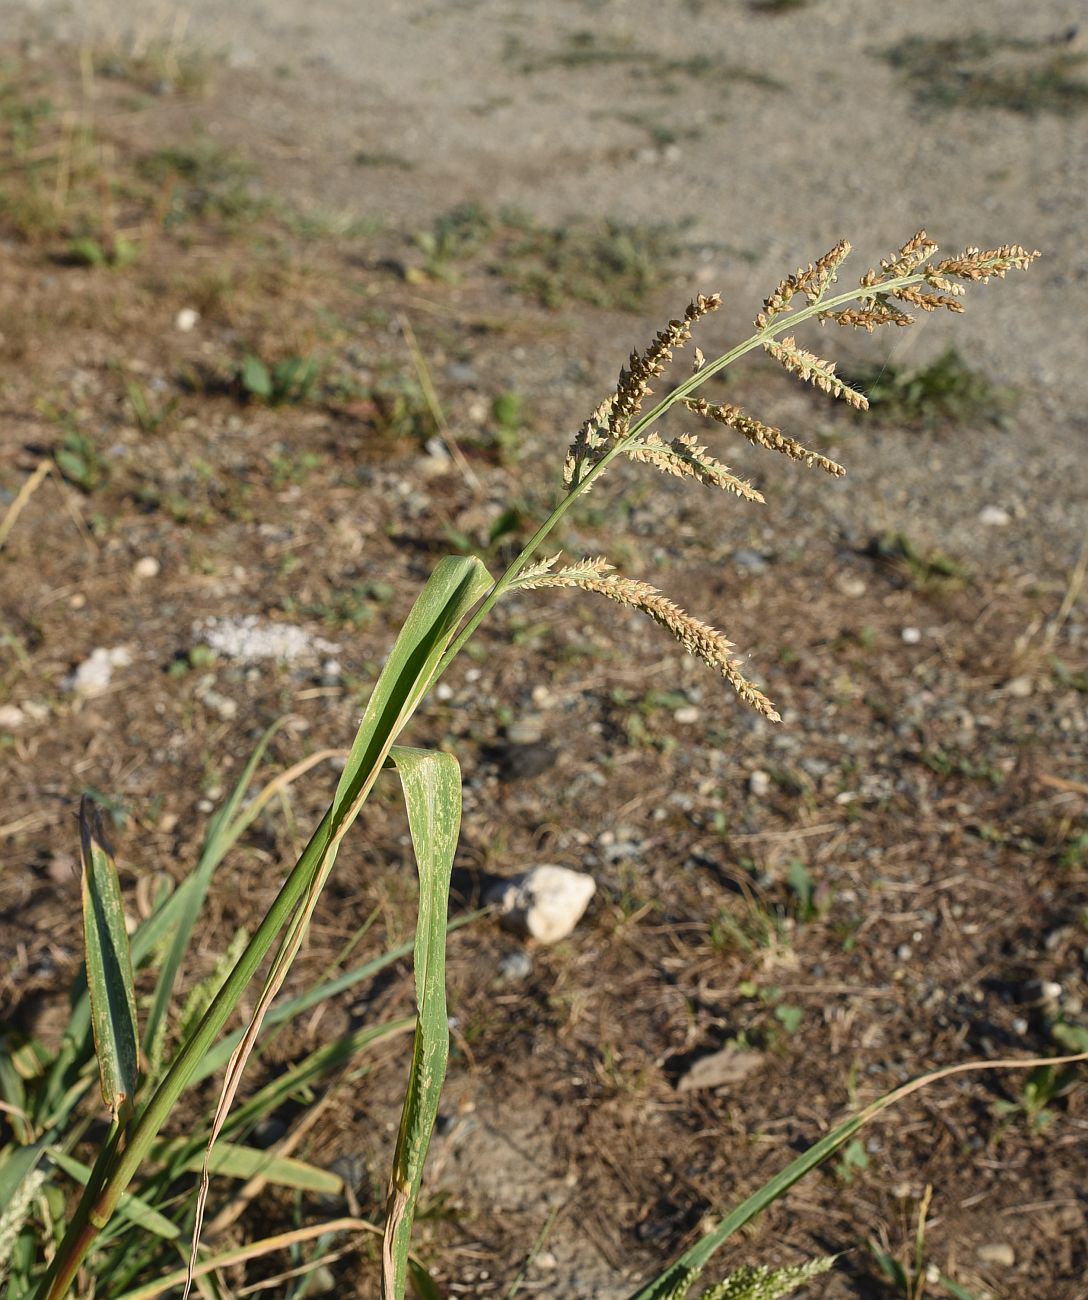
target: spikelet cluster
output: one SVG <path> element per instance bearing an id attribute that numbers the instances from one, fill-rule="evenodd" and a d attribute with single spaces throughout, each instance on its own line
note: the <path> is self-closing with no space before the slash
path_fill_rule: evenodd
<path id="1" fill-rule="evenodd" d="M 837 271 L 851 250 L 851 245 L 845 240 L 841 240 L 819 259 L 782 280 L 773 292 L 764 301 L 764 309 L 755 318 L 756 329 L 763 330 L 777 317 L 790 310 L 792 299 L 798 294 L 803 295 L 808 303 L 814 303 L 820 300 L 827 289 L 837 279 Z"/>
<path id="2" fill-rule="evenodd" d="M 833 1266 L 836 1257 L 822 1257 L 798 1265 L 775 1269 L 764 1266 L 742 1268 L 703 1293 L 703 1300 L 780 1300 L 817 1276 L 828 1271 Z M 686 1300 L 691 1288 L 702 1273 L 704 1267 L 696 1266 L 686 1270 L 673 1286 L 662 1296 L 660 1300 Z"/>
<path id="3" fill-rule="evenodd" d="M 836 477 L 843 477 L 847 471 L 842 465 L 805 447 L 799 442 L 783 434 L 781 430 L 746 414 L 739 406 L 728 404 L 713 404 L 702 398 L 685 398 L 684 405 L 691 411 L 736 430 L 752 444 L 777 452 L 811 467 L 818 468 Z"/>
<path id="4" fill-rule="evenodd" d="M 744 499 L 759 503 L 764 501 L 762 494 L 749 482 L 735 475 L 707 451 L 692 434 L 683 434 L 666 444 L 656 433 L 651 432 L 643 438 L 626 445 L 623 452 L 633 460 L 652 465 L 665 473 L 679 477 L 691 477 L 706 485 L 728 491 Z"/>
<path id="5" fill-rule="evenodd" d="M 835 374 L 836 363 L 826 361 L 815 354 L 800 347 L 791 335 L 779 340 L 767 339 L 763 345 L 765 350 L 789 371 L 823 391 L 845 401 L 856 409 L 868 409 L 868 399 L 861 393 L 851 387 Z"/>
<path id="6" fill-rule="evenodd" d="M 904 307 L 961 312 L 965 282 L 983 282 L 1029 266 L 1039 254 L 1011 244 L 988 250 L 970 247 L 961 254 L 933 263 L 938 245 L 921 229 L 874 269 L 866 271 L 854 292 L 826 296 L 852 246 L 842 239 L 820 258 L 783 279 L 766 299 L 755 321 L 756 335 L 708 368 L 702 351 L 695 347 L 692 375 L 655 409 L 654 416 L 676 404 L 741 434 L 747 441 L 840 478 L 845 468 L 733 405 L 690 396 L 693 390 L 738 355 L 760 346 L 790 373 L 859 410 L 868 408 L 868 399 L 838 376 L 835 364 L 800 346 L 793 334 L 783 334 L 789 324 L 811 318 L 869 332 L 883 325 L 908 326 L 915 319 Z M 692 433 L 667 441 L 647 427 L 652 419 L 639 420 L 650 386 L 691 338 L 693 325 L 722 305 L 720 295 L 697 295 L 680 319 L 671 320 L 644 351 L 632 353 L 612 393 L 578 430 L 566 457 L 563 481 L 569 493 L 587 491 L 602 463 L 620 454 L 670 475 L 689 478 L 758 503 L 764 499 L 757 489 L 710 454 Z M 557 569 L 558 555 L 524 570 L 511 586 L 577 586 L 641 610 L 664 627 L 687 649 L 723 675 L 746 701 L 768 718 L 779 718 L 770 702 L 743 677 L 729 641 L 720 632 L 687 614 L 651 585 L 618 576 L 602 558 Z"/>
<path id="7" fill-rule="evenodd" d="M 682 319 L 672 319 L 664 330 L 658 332 L 653 342 L 643 353 L 633 352 L 626 366 L 621 371 L 608 416 L 608 428 L 613 438 L 620 438 L 627 432 L 631 421 L 640 413 L 645 397 L 651 393 L 650 380 L 664 373 L 676 349 L 682 347 L 690 340 L 692 326 L 703 317 L 721 307 L 720 294 L 705 295 L 699 294 L 688 306 Z"/>
<path id="8" fill-rule="evenodd" d="M 590 558 L 558 570 L 554 568 L 560 557 L 556 555 L 524 570 L 512 585 L 528 588 L 553 587 L 576 587 L 599 594 L 622 605 L 637 609 L 647 615 L 672 635 L 687 652 L 697 657 L 725 678 L 742 699 L 769 720 L 779 722 L 780 716 L 770 701 L 745 678 L 733 653 L 735 647 L 721 632 L 686 612 L 650 584 L 621 576 L 613 571 L 615 566 L 602 557 Z"/>

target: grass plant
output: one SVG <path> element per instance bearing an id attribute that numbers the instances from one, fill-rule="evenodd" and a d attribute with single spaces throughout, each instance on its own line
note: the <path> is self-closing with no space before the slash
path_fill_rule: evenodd
<path id="1" fill-rule="evenodd" d="M 378 1269 L 383 1298 L 438 1294 L 434 1283 L 411 1257 L 412 1225 L 449 1051 L 444 972 L 449 882 L 461 817 L 461 782 L 455 756 L 403 746 L 399 739 L 417 710 L 499 601 L 513 591 L 572 588 L 642 613 L 723 679 L 746 704 L 773 723 L 780 715 L 722 632 L 600 555 L 570 560 L 544 546 L 564 517 L 620 458 L 757 504 L 763 497 L 688 431 L 669 436 L 661 423 L 672 411 L 838 478 L 843 467 L 732 403 L 713 398 L 710 383 L 741 357 L 761 349 L 798 378 L 860 410 L 868 399 L 836 374 L 835 365 L 799 343 L 795 331 L 810 321 L 851 329 L 909 325 L 911 310 L 961 312 L 965 286 L 1028 267 L 1037 255 L 1015 244 L 938 259 L 936 246 L 921 231 L 846 291 L 834 288 L 850 247 L 844 240 L 815 262 L 785 277 L 765 300 L 748 338 L 709 360 L 694 346 L 690 370 L 655 398 L 652 388 L 722 299 L 700 294 L 621 370 L 617 384 L 572 438 L 556 505 L 496 579 L 476 555 L 447 557 L 438 563 L 408 616 L 373 688 L 329 807 L 267 912 L 237 943 L 195 999 L 178 1006 L 177 982 L 214 870 L 255 814 L 244 802 L 261 747 L 210 832 L 208 847 L 193 873 L 129 939 L 124 923 L 116 870 L 91 806 L 83 814 L 86 986 L 77 988 L 68 1034 L 55 1060 L 28 1042 L 0 1078 L 12 1136 L 0 1154 L 0 1238 L 12 1242 L 13 1295 L 58 1300 L 72 1288 L 85 1264 L 117 1295 L 133 1300 L 184 1280 L 185 1292 L 229 1258 L 205 1253 L 199 1243 L 214 1173 L 319 1180 L 323 1171 L 263 1163 L 244 1147 L 244 1125 L 279 1096 L 357 1052 L 404 1024 L 368 1026 L 318 1052 L 236 1108 L 234 1104 L 263 1027 L 281 1021 L 397 957 L 392 952 L 285 1003 L 276 1002 L 345 839 L 375 786 L 389 774 L 400 780 L 419 878 L 419 906 L 413 951 L 417 1003 L 412 1053 L 392 1164 Z M 1044 1063 L 1006 1060 L 956 1065 L 905 1085 L 853 1115 L 790 1163 L 636 1293 L 634 1300 L 682 1300 L 722 1244 L 893 1104 L 940 1079 L 970 1069 L 1017 1069 Z M 784 1295 L 830 1265 L 824 1259 L 784 1270 L 744 1269 L 707 1292 L 721 1300 Z M 180 1139 L 162 1136 L 188 1088 L 226 1066 L 218 1103 L 197 1132 Z M 136 1276 L 160 1258 L 158 1239 L 176 1243 L 183 1230 L 193 1236 L 186 1277 L 173 1273 L 155 1288 L 135 1287 Z M 196 1206 L 173 1200 L 178 1177 L 201 1165 Z M 150 1003 L 142 1008 L 132 972 L 151 963 L 157 971 Z M 799 910 L 814 908 L 812 878 L 796 870 L 792 882 Z M 62 1176 L 83 1185 L 66 1223 Z M 355 1216 L 326 1223 L 324 1232 L 370 1230 Z M 248 993 L 244 1028 L 223 1036 L 228 1019 Z M 798 1009 L 776 1001 L 774 1014 L 787 1034 Z M 96 1066 L 105 1110 L 89 1104 Z M 80 1164 L 73 1152 L 82 1146 L 94 1152 L 93 1165 Z M 282 788 L 316 758 L 276 778 Z M 1083 1051 L 1048 1065 L 1086 1059 Z"/>

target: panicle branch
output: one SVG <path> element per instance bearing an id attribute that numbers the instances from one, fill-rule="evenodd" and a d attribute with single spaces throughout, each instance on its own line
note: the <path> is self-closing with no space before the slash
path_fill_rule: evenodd
<path id="1" fill-rule="evenodd" d="M 650 433 L 641 440 L 632 442 L 624 448 L 624 453 L 634 460 L 652 465 L 664 472 L 677 477 L 691 477 L 708 486 L 724 489 L 744 499 L 760 503 L 764 501 L 762 494 L 749 482 L 738 477 L 708 452 L 692 434 L 683 434 L 666 444 L 656 433 Z"/>
<path id="2" fill-rule="evenodd" d="M 852 388 L 835 374 L 836 364 L 824 360 L 813 353 L 798 346 L 793 336 L 788 336 L 780 340 L 766 339 L 763 344 L 765 350 L 789 371 L 823 391 L 841 399 L 857 409 L 868 409 L 868 400 L 863 394 Z"/>
<path id="3" fill-rule="evenodd" d="M 750 443 L 781 454 L 812 467 L 818 468 L 836 477 L 843 477 L 847 471 L 842 465 L 805 447 L 799 442 L 783 434 L 780 429 L 766 424 L 747 414 L 739 406 L 727 404 L 713 404 L 702 398 L 684 398 L 684 405 L 693 412 L 732 428 L 746 438 Z"/>
<path id="4" fill-rule="evenodd" d="M 782 280 L 769 297 L 764 300 L 764 310 L 758 314 L 754 322 L 758 330 L 763 330 L 778 316 L 791 310 L 791 302 L 795 295 L 802 294 L 810 305 L 820 301 L 827 288 L 837 279 L 837 271 L 851 250 L 851 246 L 847 240 L 841 240 L 819 259 Z"/>
<path id="5" fill-rule="evenodd" d="M 557 555 L 526 569 L 512 585 L 529 588 L 552 587 L 576 587 L 600 594 L 622 605 L 640 610 L 669 632 L 687 652 L 699 658 L 723 677 L 746 702 L 771 721 L 780 721 L 780 715 L 766 696 L 744 677 L 738 661 L 732 653 L 735 647 L 721 632 L 686 612 L 650 584 L 613 573 L 614 566 L 603 557 L 587 558 L 576 564 L 552 571 L 561 556 Z"/>
<path id="6" fill-rule="evenodd" d="M 619 439 L 627 433 L 631 421 L 640 413 L 644 399 L 651 392 L 650 381 L 664 372 L 676 349 L 684 346 L 691 339 L 691 327 L 704 316 L 721 308 L 721 297 L 717 293 L 709 295 L 699 294 L 688 306 L 682 319 L 671 320 L 666 329 L 658 332 L 653 343 L 643 353 L 633 352 L 626 367 L 622 369 L 608 416 L 608 428 L 612 438 Z"/>

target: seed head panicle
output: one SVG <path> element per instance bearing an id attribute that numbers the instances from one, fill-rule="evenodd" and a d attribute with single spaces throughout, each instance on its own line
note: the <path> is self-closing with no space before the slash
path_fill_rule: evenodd
<path id="1" fill-rule="evenodd" d="M 1002 279 L 1011 269 L 1026 269 L 1041 255 L 1038 250 L 1028 251 L 1020 245 L 1015 244 L 984 251 L 972 246 L 956 257 L 945 259 L 932 269 L 936 276 L 953 276 L 969 281 L 987 282 L 991 275 Z"/>
<path id="2" fill-rule="evenodd" d="M 575 587 L 600 594 L 622 605 L 640 610 L 669 632 L 687 652 L 699 658 L 723 677 L 742 699 L 770 721 L 780 721 L 780 715 L 765 695 L 746 679 L 733 652 L 735 647 L 721 632 L 686 612 L 650 584 L 624 577 L 613 572 L 614 566 L 603 557 L 588 558 L 559 570 L 554 570 L 557 555 L 528 569 L 512 584 L 522 587 Z"/>

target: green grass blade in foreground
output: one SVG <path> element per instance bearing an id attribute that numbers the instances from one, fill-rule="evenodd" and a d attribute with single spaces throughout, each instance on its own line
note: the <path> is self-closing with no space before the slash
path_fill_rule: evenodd
<path id="1" fill-rule="evenodd" d="M 172 925 L 172 936 L 160 970 L 144 1033 L 143 1047 L 154 1071 L 157 1058 L 161 1053 L 167 1012 L 175 981 L 214 872 L 252 818 L 236 815 L 266 748 L 284 720 L 279 718 L 261 736 L 229 798 L 210 823 L 201 857 L 184 893 L 173 910 L 177 913 Z M 175 899 L 181 891 L 175 891 Z"/>
<path id="2" fill-rule="evenodd" d="M 390 752 L 402 782 L 419 879 L 419 903 L 414 958 L 417 1005 L 417 1022 L 410 1073 L 394 1157 L 382 1254 L 382 1295 L 385 1300 L 402 1300 L 405 1290 L 411 1232 L 424 1163 L 437 1114 L 448 1057 L 449 1041 L 445 985 L 445 950 L 450 879 L 461 819 L 461 770 L 452 755 L 397 746 Z"/>
<path id="3" fill-rule="evenodd" d="M 762 1186 L 647 1286 L 634 1293 L 629 1300 L 665 1300 L 684 1282 L 700 1273 L 713 1255 L 727 1239 L 785 1193 L 797 1182 L 828 1158 L 860 1129 L 884 1110 L 913 1093 L 944 1078 L 958 1073 L 997 1069 L 1033 1069 L 1043 1065 L 1071 1064 L 1088 1060 L 1088 1052 L 1066 1057 L 1022 1060 L 1013 1058 L 983 1062 L 968 1062 L 946 1067 L 907 1083 L 878 1099 L 827 1135 Z"/>
<path id="4" fill-rule="evenodd" d="M 103 838 L 100 817 L 93 803 L 85 795 L 80 806 L 80 826 L 82 869 L 82 900 L 87 976 L 91 1005 L 91 1017 L 104 1101 L 117 1120 L 122 1121 L 123 1113 L 131 1110 L 138 1078 L 137 1015 L 131 960 L 118 875 L 113 857 Z"/>
<path id="5" fill-rule="evenodd" d="M 329 812 L 310 845 L 318 844 L 308 873 L 298 880 L 293 872 L 280 897 L 290 888 L 293 906 L 282 918 L 286 925 L 245 1031 L 228 1064 L 212 1123 L 209 1150 L 213 1146 L 229 1112 L 267 1012 L 285 980 L 304 939 L 314 911 L 335 862 L 340 843 L 352 825 L 375 782 L 396 739 L 424 697 L 436 675 L 455 630 L 469 610 L 493 584 L 485 567 L 474 557 L 448 557 L 439 563 L 406 620 L 372 693 Z M 197 1196 L 190 1269 L 194 1268 L 211 1176 L 205 1164 Z M 186 1300 L 191 1289 L 191 1271 L 182 1298 Z M 252 940 L 238 966 L 243 965 L 254 944 Z M 223 989 L 232 987 L 233 972 Z M 254 940 L 266 929 L 264 921 Z"/>
<path id="6" fill-rule="evenodd" d="M 439 562 L 409 614 L 376 683 L 332 803 L 231 973 L 192 1035 L 181 1046 L 164 1077 L 129 1132 L 124 1150 L 110 1157 L 102 1179 L 83 1197 L 36 1295 L 55 1300 L 67 1292 L 97 1232 L 114 1211 L 118 1199 L 144 1159 L 166 1119 L 289 918 L 299 910 L 313 904 L 315 887 L 326 878 L 341 840 L 360 809 L 392 744 L 423 698 L 461 621 L 493 584 L 487 570 L 476 557 L 448 557 Z"/>
<path id="7" fill-rule="evenodd" d="M 179 1228 L 157 1211 L 148 1203 L 136 1195 L 126 1193 L 119 1199 L 118 1214 L 157 1236 L 166 1240 L 175 1240 L 180 1234 Z M 49 1150 L 49 1158 L 66 1174 L 80 1185 L 86 1186 L 91 1176 L 91 1168 L 57 1148 Z"/>
<path id="8" fill-rule="evenodd" d="M 363 964 L 270 1008 L 264 1022 L 266 1028 L 290 1021 L 310 1008 L 373 976 L 411 954 L 415 944 L 407 942 L 378 956 Z M 191 1078 L 190 1084 L 195 1084 L 224 1066 L 245 1031 L 240 1029 L 228 1035 L 209 1052 Z M 484 908 L 464 915 L 451 922 L 448 928 L 450 932 L 469 924 L 487 914 L 490 909 Z"/>
<path id="9" fill-rule="evenodd" d="M 271 1183 L 325 1196 L 341 1196 L 344 1191 L 344 1180 L 334 1173 L 292 1157 L 275 1155 L 268 1151 L 240 1144 L 220 1141 L 211 1155 L 210 1165 L 212 1173 L 245 1180 L 259 1176 Z M 199 1171 L 203 1157 L 196 1153 L 180 1167 L 187 1171 Z M 170 1147 L 165 1147 L 164 1156 L 169 1159 Z"/>

